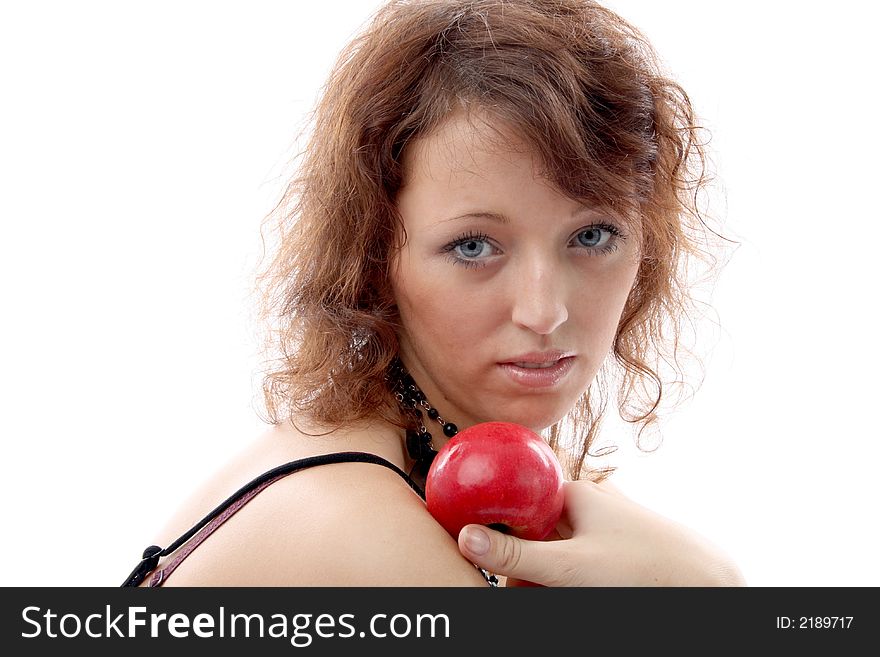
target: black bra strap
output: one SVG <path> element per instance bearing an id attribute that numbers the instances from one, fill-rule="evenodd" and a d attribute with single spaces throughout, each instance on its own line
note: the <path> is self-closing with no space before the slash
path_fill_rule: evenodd
<path id="1" fill-rule="evenodd" d="M 142 559 L 121 586 L 126 587 L 136 587 L 156 568 L 160 559 L 174 552 L 189 540 L 215 518 L 221 514 L 243 496 L 269 481 L 303 469 L 319 465 L 346 462 L 360 462 L 377 464 L 388 468 L 400 475 L 415 492 L 424 500 L 425 496 L 424 492 L 408 474 L 389 461 L 374 454 L 363 452 L 339 452 L 308 457 L 283 464 L 264 473 L 243 486 L 219 505 L 189 530 L 164 549 L 157 546 L 148 546 L 144 552 Z"/>

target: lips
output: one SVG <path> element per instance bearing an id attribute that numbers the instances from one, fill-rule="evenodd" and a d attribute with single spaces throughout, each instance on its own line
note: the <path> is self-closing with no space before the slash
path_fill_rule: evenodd
<path id="1" fill-rule="evenodd" d="M 571 352 L 556 350 L 541 352 L 531 352 L 523 354 L 501 361 L 501 364 L 510 364 L 522 367 L 533 368 L 546 367 L 550 367 L 558 363 L 561 359 L 574 356 Z"/>
<path id="2" fill-rule="evenodd" d="M 520 355 L 508 361 L 499 363 L 501 369 L 514 383 L 530 388 L 548 388 L 554 386 L 564 379 L 573 366 L 575 357 L 567 352 L 532 352 L 534 353 Z"/>
<path id="3" fill-rule="evenodd" d="M 529 369 L 536 369 L 550 367 L 556 364 L 559 361 L 546 361 L 548 362 L 539 363 L 519 362 L 511 363 L 517 366 Z"/>

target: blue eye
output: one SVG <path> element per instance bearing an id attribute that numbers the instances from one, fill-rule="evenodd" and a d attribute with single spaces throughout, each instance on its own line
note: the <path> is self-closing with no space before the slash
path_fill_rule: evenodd
<path id="1" fill-rule="evenodd" d="M 469 233 L 459 237 L 442 249 L 448 254 L 453 263 L 472 267 L 483 266 L 487 258 L 497 253 L 497 249 L 491 244 L 487 235 L 480 233 Z"/>
<path id="2" fill-rule="evenodd" d="M 589 226 L 584 228 L 575 235 L 573 246 L 579 247 L 583 247 L 588 254 L 607 253 L 615 251 L 619 246 L 619 242 L 626 239 L 619 229 L 610 224 L 605 223 Z"/>
<path id="3" fill-rule="evenodd" d="M 594 226 L 584 230 L 577 234 L 577 240 L 580 245 L 591 248 L 602 246 L 610 239 L 612 233 L 600 227 Z"/>
<path id="4" fill-rule="evenodd" d="M 474 239 L 470 239 L 455 246 L 453 250 L 466 258 L 475 258 L 482 254 L 486 247 L 486 241 Z"/>

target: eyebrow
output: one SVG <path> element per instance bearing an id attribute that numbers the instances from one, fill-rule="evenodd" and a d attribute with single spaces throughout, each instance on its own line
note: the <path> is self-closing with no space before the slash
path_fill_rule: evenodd
<path id="1" fill-rule="evenodd" d="M 510 222 L 509 218 L 503 214 L 492 212 L 472 212 L 441 220 L 439 223 L 469 219 L 487 219 L 504 224 L 509 224 Z"/>
<path id="2" fill-rule="evenodd" d="M 449 218 L 440 220 L 437 224 L 470 219 L 486 219 L 503 224 L 509 224 L 511 219 L 505 214 L 487 211 L 479 211 L 466 213 Z M 603 211 L 599 208 L 591 207 L 584 205 L 571 216 L 575 217 L 583 214 L 600 213 Z"/>

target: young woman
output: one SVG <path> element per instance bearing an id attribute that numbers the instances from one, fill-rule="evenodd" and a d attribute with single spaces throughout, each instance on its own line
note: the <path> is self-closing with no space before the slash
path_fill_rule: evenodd
<path id="1" fill-rule="evenodd" d="M 649 45 L 634 28 L 604 7 L 582 0 L 426 0 L 389 2 L 342 54 L 316 109 L 312 135 L 299 172 L 277 209 L 279 247 L 264 276 L 265 312 L 274 359 L 263 383 L 271 427 L 179 511 L 127 581 L 126 585 L 450 586 L 529 582 L 548 586 L 739 585 L 744 581 L 731 559 L 700 535 L 624 497 L 588 455 L 614 385 L 623 417 L 644 427 L 655 421 L 665 382 L 659 363 L 676 361 L 678 327 L 691 303 L 684 269 L 708 247 L 694 196 L 702 183 L 702 153 L 687 95 L 661 72 Z M 518 423 L 544 435 L 567 470 L 565 509 L 551 541 L 525 541 L 473 524 L 454 540 L 428 513 L 421 494 L 431 457 L 459 429 L 494 420 Z"/>

